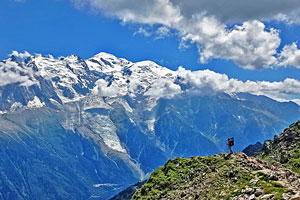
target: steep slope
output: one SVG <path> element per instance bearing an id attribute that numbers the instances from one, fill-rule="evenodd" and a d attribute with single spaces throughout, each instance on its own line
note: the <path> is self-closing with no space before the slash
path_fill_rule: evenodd
<path id="1" fill-rule="evenodd" d="M 131 199 L 131 198 L 136 191 L 138 189 L 142 187 L 146 182 L 146 179 L 145 181 L 139 182 L 129 187 L 118 194 L 116 195 L 112 198 L 109 200 L 127 200 Z"/>
<path id="2" fill-rule="evenodd" d="M 290 199 L 296 195 L 300 198 L 299 194 L 300 184 L 300 176 L 283 167 L 279 164 L 270 165 L 270 164 L 257 158 L 249 157 L 242 153 L 235 153 L 232 155 L 223 154 L 206 157 L 178 158 L 169 161 L 163 166 L 154 171 L 147 182 L 142 188 L 137 190 L 131 199 Z"/>
<path id="3" fill-rule="evenodd" d="M 0 117 L 0 153 L 1 157 L 0 170 L 1 193 L 0 199 L 80 199 L 97 198 L 106 199 L 110 197 L 112 190 L 121 190 L 123 185 L 128 185 L 140 179 L 140 172 L 136 170 L 128 157 L 117 155 L 107 155 L 101 149 L 97 143 L 84 137 L 77 131 L 72 132 L 63 128 L 60 124 L 61 117 L 59 113 L 55 113 L 48 109 L 43 109 L 32 111 L 29 110 L 12 114 L 5 114 Z"/>
<path id="4" fill-rule="evenodd" d="M 233 136 L 237 139 L 236 149 L 241 149 L 250 143 L 270 138 L 290 122 L 300 117 L 300 107 L 293 102 L 281 103 L 265 97 L 248 94 L 229 94 L 217 92 L 204 92 L 190 83 L 182 77 L 181 71 L 173 71 L 149 61 L 133 63 L 106 53 L 100 53 L 86 60 L 75 55 L 57 58 L 50 56 L 32 55 L 25 58 L 13 56 L 0 62 L 0 140 L 1 144 L 0 151 L 1 182 L 0 199 L 86 199 L 107 199 L 130 185 L 148 177 L 151 172 L 171 158 L 195 155 L 209 155 L 226 150 L 225 138 Z M 282 116 L 277 113 L 287 113 Z"/>
<path id="5" fill-rule="evenodd" d="M 292 124 L 280 134 L 274 136 L 274 140 L 267 140 L 264 142 L 262 150 L 254 155 L 258 157 L 260 157 L 269 161 L 276 161 L 281 163 L 285 166 L 300 174 L 300 121 L 297 122 Z"/>

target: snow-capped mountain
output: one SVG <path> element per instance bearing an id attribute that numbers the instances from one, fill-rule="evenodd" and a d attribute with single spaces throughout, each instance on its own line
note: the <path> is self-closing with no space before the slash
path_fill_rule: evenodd
<path id="1" fill-rule="evenodd" d="M 107 199 L 126 187 L 144 178 L 169 158 L 179 156 L 208 155 L 226 150 L 225 138 L 233 136 L 237 139 L 236 149 L 242 149 L 250 143 L 269 138 L 300 116 L 300 107 L 292 102 L 279 102 L 264 96 L 258 96 L 247 93 L 237 93 L 228 86 L 213 85 L 211 80 L 224 78 L 209 70 L 194 72 L 179 68 L 176 72 L 152 62 L 146 61 L 134 63 L 107 53 L 100 53 L 86 60 L 75 55 L 57 58 L 51 56 L 33 55 L 26 53 L 12 56 L 0 63 L 0 140 L 1 144 L 0 149 L 0 179 L 2 186 L 0 199 Z"/>

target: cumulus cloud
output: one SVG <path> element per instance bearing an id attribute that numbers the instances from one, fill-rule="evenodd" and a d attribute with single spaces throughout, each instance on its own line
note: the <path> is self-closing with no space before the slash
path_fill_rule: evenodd
<path id="1" fill-rule="evenodd" d="M 5 63 L 1 63 L 0 61 L 0 86 L 3 86 L 9 84 L 16 83 L 20 83 L 20 85 L 27 86 L 34 84 L 33 80 L 32 82 L 33 73 L 34 73 L 31 68 L 24 68 L 20 67 L 17 63 L 8 61 Z"/>
<path id="2" fill-rule="evenodd" d="M 241 67 L 248 69 L 257 69 L 268 68 L 276 63 L 276 50 L 280 44 L 280 39 L 277 30 L 274 29 L 266 30 L 264 24 L 258 20 L 245 22 L 241 25 L 237 25 L 231 30 L 227 30 L 224 25 L 219 23 L 216 19 L 212 19 L 205 17 L 201 17 L 194 23 L 198 26 L 192 26 L 187 33 L 183 33 L 183 39 L 198 43 L 200 58 L 200 60 L 203 64 L 212 58 L 221 58 L 231 60 Z"/>
<path id="3" fill-rule="evenodd" d="M 107 97 L 111 97 L 119 95 L 119 89 L 116 87 L 112 85 L 113 86 L 108 86 L 108 84 L 105 80 L 101 79 L 100 79 L 95 83 L 98 89 L 98 95 L 101 96 Z"/>
<path id="4" fill-rule="evenodd" d="M 244 82 L 236 79 L 229 79 L 227 75 L 214 72 L 209 70 L 195 71 L 191 71 L 180 67 L 177 72 L 178 76 L 179 84 L 184 88 L 184 92 L 196 92 L 199 94 L 211 94 L 215 92 L 235 93 L 242 92 L 246 92 L 259 95 L 265 95 L 275 99 L 281 98 L 286 99 L 293 95 L 300 95 L 300 81 L 293 79 L 288 78 L 283 81 L 279 82 L 257 81 L 248 81 L 250 80 Z"/>
<path id="5" fill-rule="evenodd" d="M 292 100 L 298 103 L 300 102 L 300 81 L 295 79 L 288 78 L 283 81 L 276 81 L 272 82 L 266 81 L 243 81 L 229 77 L 225 74 L 216 73 L 210 70 L 203 70 L 195 71 L 187 70 L 183 67 L 179 67 L 178 70 L 173 72 L 174 78 L 159 77 L 144 94 L 144 95 L 156 98 L 173 98 L 178 95 L 213 95 L 217 93 L 223 93 L 232 94 L 241 92 L 245 92 L 257 95 L 264 95 L 279 101 L 287 101 Z M 136 88 L 142 83 L 138 81 L 134 81 L 135 84 L 129 83 L 129 88 Z M 137 92 L 134 90 L 129 90 L 129 92 Z M 299 96 L 299 99 L 294 97 Z"/>
<path id="6" fill-rule="evenodd" d="M 180 86 L 176 84 L 170 79 L 158 79 L 145 94 L 145 95 L 150 96 L 158 97 L 171 98 L 178 94 L 179 94 L 182 92 Z"/>
<path id="7" fill-rule="evenodd" d="M 200 13 L 204 13 L 208 16 L 214 16 L 223 23 L 228 23 L 245 21 L 257 19 L 258 20 L 271 20 L 275 19 L 280 20 L 285 20 L 288 18 L 296 20 L 299 18 L 295 15 L 300 11 L 300 2 L 297 0 L 287 0 L 283 2 L 282 0 L 253 0 L 249 1 L 231 0 L 191 0 L 187 1 L 179 0 L 139 0 L 139 4 L 134 0 L 120 0 L 116 1 L 94 0 L 72 0 L 75 5 L 80 6 L 87 5 L 96 11 L 99 11 L 109 16 L 117 17 L 125 21 L 130 21 L 142 23 L 148 23 L 171 24 L 178 22 L 183 18 L 188 19 Z"/>
<path id="8" fill-rule="evenodd" d="M 162 36 L 167 35 L 170 29 L 176 30 L 183 42 L 188 41 L 196 44 L 199 50 L 200 62 L 204 63 L 214 58 L 226 59 L 234 61 L 237 65 L 246 69 L 260 69 L 287 66 L 287 63 L 292 66 L 298 62 L 291 62 L 288 53 L 295 53 L 298 49 L 291 49 L 294 45 L 289 45 L 284 48 L 282 53 L 278 51 L 281 41 L 277 30 L 271 28 L 267 29 L 262 21 L 271 20 L 278 20 L 290 23 L 298 23 L 300 12 L 300 0 L 288 0 L 283 2 L 282 0 L 254 0 L 250 1 L 230 0 L 191 0 L 187 1 L 177 0 L 140 0 L 138 4 L 133 0 L 103 1 L 105 0 L 72 0 L 75 5 L 80 6 L 85 5 L 102 14 L 119 19 L 126 23 L 132 22 L 147 25 L 159 24 L 163 25 L 156 32 Z M 136 31 L 147 36 L 151 34 L 144 29 Z M 236 23 L 240 24 L 230 28 L 226 24 L 232 24 Z"/>
<path id="9" fill-rule="evenodd" d="M 77 7 L 88 6 L 95 11 L 99 11 L 104 14 L 108 16 L 116 17 L 120 19 L 125 22 L 135 22 L 147 24 L 165 24 L 170 25 L 175 22 L 180 20 L 181 16 L 180 15 L 180 10 L 174 6 L 169 0 L 142 0 L 138 2 L 138 4 L 136 0 L 120 0 L 116 1 L 116 0 L 111 1 L 101 0 L 71 0 Z"/>
<path id="10" fill-rule="evenodd" d="M 279 15 L 288 17 L 291 19 L 297 20 L 298 17 L 292 15 L 292 13 L 300 11 L 300 2 L 297 0 L 288 0 L 283 2 L 282 0 L 253 0 L 249 1 L 231 0 L 192 0 L 188 1 L 176 0 L 170 0 L 172 4 L 177 6 L 181 9 L 181 14 L 187 18 L 192 16 L 200 11 L 205 12 L 207 15 L 214 16 L 223 23 L 231 23 L 252 20 L 256 19 L 259 20 L 271 20 L 276 19 L 280 20 Z"/>
<path id="11" fill-rule="evenodd" d="M 290 44 L 292 45 L 288 45 L 284 47 L 279 56 L 279 61 L 278 65 L 283 66 L 294 66 L 298 68 L 300 68 L 300 51 L 297 47 L 297 44 L 295 43 Z"/>
<path id="12" fill-rule="evenodd" d="M 23 53 L 16 51 L 12 51 L 12 53 L 8 55 L 11 57 L 13 57 L 19 61 L 22 62 L 28 58 L 32 56 L 31 55 L 29 52 L 25 51 L 23 52 L 25 53 Z"/>

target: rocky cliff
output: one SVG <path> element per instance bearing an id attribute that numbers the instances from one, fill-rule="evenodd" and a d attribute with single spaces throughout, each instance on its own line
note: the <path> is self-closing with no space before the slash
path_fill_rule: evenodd
<path id="1" fill-rule="evenodd" d="M 292 124 L 279 135 L 275 135 L 273 140 L 267 140 L 265 141 L 261 152 L 258 153 L 254 156 L 260 157 L 271 162 L 275 162 L 276 161 L 291 169 L 296 173 L 300 173 L 300 121 L 297 122 Z"/>

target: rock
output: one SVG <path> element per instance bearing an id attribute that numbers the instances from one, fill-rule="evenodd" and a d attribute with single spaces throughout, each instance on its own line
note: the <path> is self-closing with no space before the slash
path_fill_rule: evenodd
<path id="1" fill-rule="evenodd" d="M 247 188 L 243 190 L 242 189 L 242 193 L 249 194 L 247 195 L 253 194 L 255 190 L 252 188 Z"/>
<path id="2" fill-rule="evenodd" d="M 293 197 L 289 200 L 300 200 L 300 196 L 298 195 Z"/>
<path id="3" fill-rule="evenodd" d="M 273 173 L 271 173 L 270 178 L 272 180 L 277 181 L 278 179 L 277 175 Z"/>
<path id="4" fill-rule="evenodd" d="M 261 189 L 257 189 L 255 192 L 255 196 L 257 197 L 263 194 L 263 190 Z"/>
<path id="5" fill-rule="evenodd" d="M 262 200 L 268 200 L 273 198 L 274 196 L 274 194 L 266 194 L 262 196 L 261 199 Z"/>
<path id="6" fill-rule="evenodd" d="M 257 179 L 254 179 L 250 180 L 250 183 L 254 185 L 256 185 L 257 184 L 259 180 Z"/>
<path id="7" fill-rule="evenodd" d="M 288 152 L 284 150 L 282 150 L 280 156 L 279 160 L 281 164 L 282 163 L 287 163 L 288 162 L 290 157 L 291 157 L 289 153 L 290 152 Z"/>
<path id="8" fill-rule="evenodd" d="M 259 142 L 257 142 L 257 143 L 253 145 L 249 145 L 248 147 L 243 150 L 243 151 L 246 155 L 250 156 L 257 152 L 260 152 L 262 150 L 263 146 L 264 145 Z"/>
<path id="9" fill-rule="evenodd" d="M 264 152 L 268 153 L 267 154 L 271 152 L 272 148 L 272 141 L 270 140 L 266 140 L 263 145 L 263 148 Z"/>
<path id="10" fill-rule="evenodd" d="M 284 194 L 282 195 L 284 200 L 286 200 L 290 199 L 290 195 L 286 193 L 282 193 Z"/>
<path id="11" fill-rule="evenodd" d="M 249 200 L 254 200 L 255 198 L 255 194 L 251 194 L 253 195 L 250 195 Z"/>

